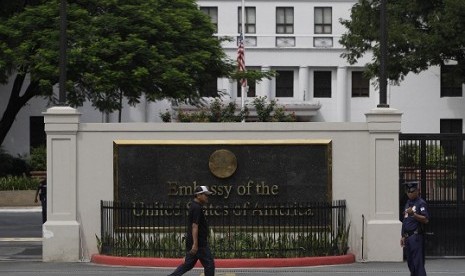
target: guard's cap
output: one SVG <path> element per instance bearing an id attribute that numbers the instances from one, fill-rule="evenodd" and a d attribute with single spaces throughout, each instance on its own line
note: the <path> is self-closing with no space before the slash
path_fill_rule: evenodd
<path id="1" fill-rule="evenodd" d="M 405 185 L 405 189 L 409 192 L 413 192 L 413 191 L 417 190 L 418 186 L 418 182 L 405 182 L 404 185 Z"/>
<path id="2" fill-rule="evenodd" d="M 195 195 L 204 193 L 208 195 L 210 195 L 213 193 L 208 190 L 207 186 L 197 186 L 194 191 L 194 193 Z"/>

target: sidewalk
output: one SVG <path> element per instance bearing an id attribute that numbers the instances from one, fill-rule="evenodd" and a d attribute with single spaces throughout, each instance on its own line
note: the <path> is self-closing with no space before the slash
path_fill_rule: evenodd
<path id="1" fill-rule="evenodd" d="M 91 263 L 49 263 L 25 261 L 17 261 L 13 262 L 0 262 L 0 276 L 33 276 L 58 275 L 77 276 L 100 275 L 109 275 L 116 276 L 123 275 L 156 276 L 167 275 L 172 272 L 175 268 L 122 267 L 124 266 L 112 266 L 98 265 Z M 331 275 L 352 276 L 392 276 L 409 275 L 406 263 L 375 263 L 377 262 L 363 263 L 358 263 L 329 266 L 277 268 L 272 269 L 258 268 L 216 269 L 216 276 L 264 276 L 275 275 L 284 276 L 289 275 L 302 276 L 306 276 L 310 275 L 315 276 Z M 460 259 L 427 259 L 426 265 L 428 276 L 465 276 L 465 258 Z M 195 269 L 184 275 L 188 276 L 197 276 L 202 275 L 202 269 Z"/>

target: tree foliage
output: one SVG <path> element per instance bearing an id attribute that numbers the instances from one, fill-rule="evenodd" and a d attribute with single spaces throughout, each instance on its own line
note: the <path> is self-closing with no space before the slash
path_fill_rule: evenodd
<path id="1" fill-rule="evenodd" d="M 140 96 L 145 95 L 148 100 L 169 99 L 181 101 L 196 102 L 204 93 L 208 83 L 222 76 L 229 76 L 235 69 L 233 63 L 227 59 L 221 47 L 221 40 L 213 36 L 215 31 L 209 17 L 200 11 L 193 0 L 68 0 L 67 15 L 67 103 L 72 106 L 79 106 L 88 100 L 100 111 L 110 112 L 121 109 L 121 98 L 125 97 L 133 105 L 138 104 Z M 33 97 L 44 96 L 54 102 L 53 88 L 58 82 L 59 74 L 60 0 L 24 0 L 17 3 L 13 1 L 1 1 L 2 9 L 0 25 L 0 82 L 4 84 L 13 80 L 14 84 L 9 99 L 8 105 L 0 121 L 0 142 L 2 142 L 20 109 Z"/>
<path id="2" fill-rule="evenodd" d="M 418 73 L 433 65 L 441 65 L 449 61 L 456 61 L 458 65 L 456 74 L 464 80 L 465 64 L 465 0 L 388 0 L 387 4 L 388 54 L 388 78 L 393 81 L 402 81 L 409 72 Z M 373 53 L 373 60 L 367 65 L 366 76 L 373 77 L 378 76 L 380 55 L 379 47 L 380 33 L 380 0 L 361 0 L 351 9 L 351 16 L 349 20 L 341 20 L 342 24 L 347 28 L 347 32 L 343 35 L 340 41 L 348 51 L 342 55 L 349 63 L 354 64 L 362 57 L 368 53 Z"/>

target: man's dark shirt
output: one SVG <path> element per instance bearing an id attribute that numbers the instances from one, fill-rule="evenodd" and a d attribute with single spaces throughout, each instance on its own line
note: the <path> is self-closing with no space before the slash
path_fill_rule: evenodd
<path id="1" fill-rule="evenodd" d="M 198 246 L 199 248 L 207 246 L 208 243 L 207 240 L 209 229 L 203 210 L 202 205 L 197 202 L 193 200 L 190 205 L 188 215 L 188 230 L 186 240 L 186 249 L 189 250 L 192 248 L 193 241 L 192 232 L 192 223 L 196 223 L 198 226 Z"/>
<path id="2" fill-rule="evenodd" d="M 409 207 L 413 207 L 414 212 L 420 215 L 424 216 L 428 219 L 429 219 L 429 215 L 426 202 L 420 197 L 415 198 L 417 199 L 412 200 L 408 200 L 405 205 L 405 209 L 406 211 Z M 422 224 L 416 220 L 413 216 L 409 216 L 405 210 L 405 214 L 403 220 L 402 229 L 402 233 L 408 232 L 410 231 L 421 230 L 417 228 Z"/>
<path id="3" fill-rule="evenodd" d="M 40 201 L 46 201 L 46 192 L 47 186 L 46 182 L 42 182 L 38 187 L 39 197 Z"/>

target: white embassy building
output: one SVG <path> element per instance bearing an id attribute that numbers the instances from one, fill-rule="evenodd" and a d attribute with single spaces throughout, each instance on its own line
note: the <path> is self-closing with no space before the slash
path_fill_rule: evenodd
<path id="1" fill-rule="evenodd" d="M 328 1 L 306 0 L 245 0 L 245 61 L 247 70 L 273 70 L 278 73 L 277 77 L 257 83 L 249 83 L 248 98 L 244 101 L 250 103 L 254 96 L 265 96 L 269 99 L 275 99 L 289 111 L 296 113 L 300 120 L 316 122 L 364 122 L 366 113 L 377 106 L 379 102 L 379 91 L 373 81 L 365 79 L 362 75 L 364 63 L 372 59 L 369 55 L 355 65 L 350 65 L 341 56 L 344 50 L 339 41 L 345 29 L 339 22 L 341 18 L 346 19 L 350 18 L 350 10 L 357 0 L 338 0 Z M 465 100 L 463 96 L 463 84 L 452 84 L 442 80 L 441 76 L 448 68 L 433 67 L 419 74 L 409 74 L 399 86 L 389 85 L 387 91 L 387 104 L 403 113 L 401 131 L 405 133 L 421 133 L 462 132 L 463 121 L 465 117 Z M 2 146 L 7 151 L 12 154 L 28 154 L 30 147 L 43 143 L 43 113 L 47 107 L 47 102 L 40 98 L 34 98 L 20 112 Z M 237 40 L 241 27 L 241 0 L 198 0 L 198 4 L 200 9 L 208 14 L 217 28 L 217 37 L 232 37 L 232 40 L 223 44 L 225 51 L 230 58 L 237 59 Z M 160 113 L 170 108 L 169 102 L 165 101 L 150 103 L 143 99 L 137 107 L 124 106 L 122 113 L 122 122 L 161 122 Z M 96 110 L 88 104 L 78 108 L 81 122 L 118 122 L 118 113 L 106 115 Z M 216 85 L 219 90 L 241 105 L 240 88 L 236 82 L 228 79 L 218 79 Z M 12 83 L 0 87 L 0 113 L 5 109 Z"/>

